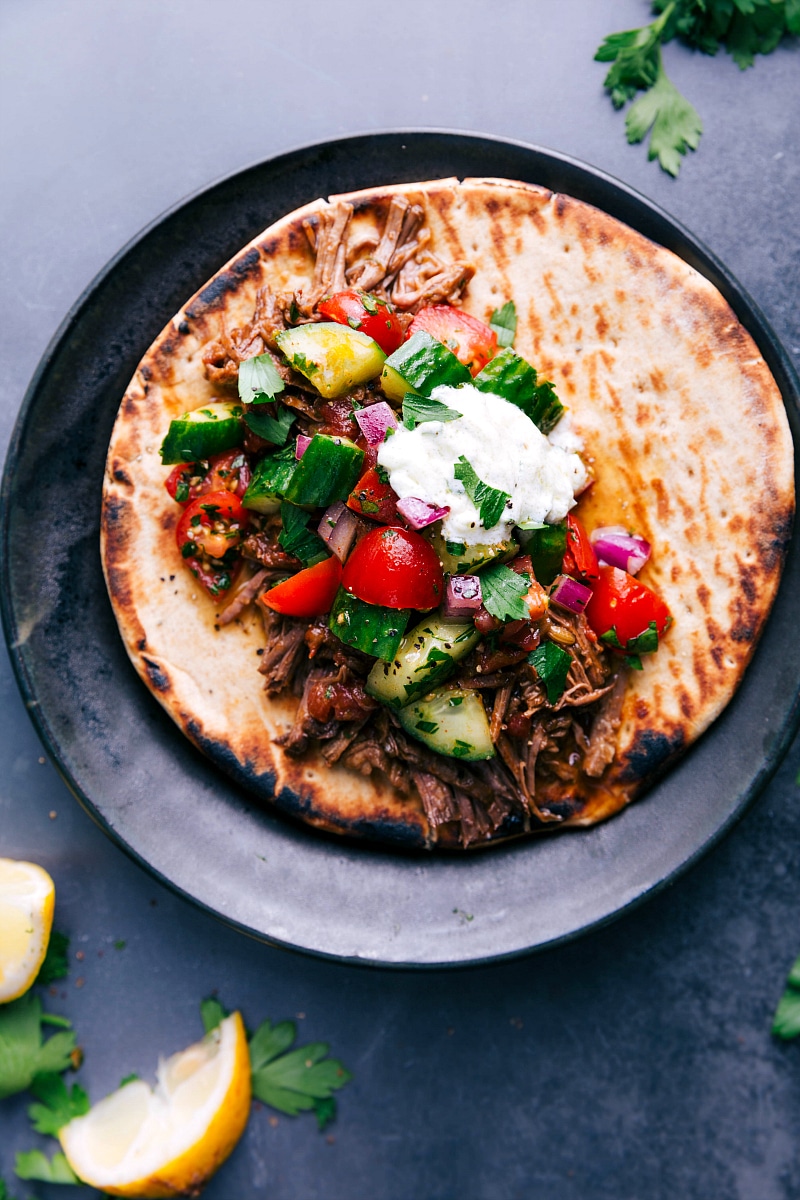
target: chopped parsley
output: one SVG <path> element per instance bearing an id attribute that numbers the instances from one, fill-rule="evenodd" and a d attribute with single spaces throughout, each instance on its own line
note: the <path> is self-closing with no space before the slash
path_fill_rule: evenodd
<path id="1" fill-rule="evenodd" d="M 503 304 L 501 308 L 493 310 L 490 320 L 490 328 L 496 333 L 498 346 L 505 348 L 513 345 L 517 326 L 517 317 L 516 308 L 513 300 L 509 300 Z"/>
<path id="2" fill-rule="evenodd" d="M 529 619 L 529 611 L 524 599 L 530 587 L 530 582 L 526 574 L 518 574 L 502 564 L 492 564 L 481 575 L 482 598 L 484 606 L 491 615 L 501 621 Z"/>
<path id="3" fill-rule="evenodd" d="M 53 929 L 50 938 L 45 956 L 35 981 L 37 985 L 47 986 L 56 981 L 65 978 L 68 973 L 68 956 L 69 937 Z"/>
<path id="4" fill-rule="evenodd" d="M 270 353 L 265 353 L 243 361 L 239 366 L 238 379 L 239 398 L 246 404 L 260 404 L 270 402 L 285 389 L 285 384 L 278 371 Z"/>
<path id="5" fill-rule="evenodd" d="M 77 1083 L 69 1090 L 60 1074 L 53 1072 L 36 1074 L 30 1086 L 30 1090 L 39 1102 L 28 1107 L 28 1115 L 36 1132 L 47 1135 L 55 1136 L 61 1128 L 75 1117 L 83 1115 L 88 1112 L 90 1107 L 88 1095 Z"/>
<path id="6" fill-rule="evenodd" d="M 533 666 L 546 689 L 548 702 L 552 704 L 556 703 L 565 690 L 567 677 L 572 660 L 570 654 L 561 647 L 547 640 L 528 655 L 528 662 Z"/>
<path id="7" fill-rule="evenodd" d="M 316 532 L 307 528 L 311 514 L 287 502 L 283 502 L 280 509 L 283 528 L 278 537 L 279 542 L 286 552 L 293 555 L 307 566 L 320 562 L 329 557 L 323 541 Z"/>
<path id="8" fill-rule="evenodd" d="M 289 408 L 282 406 L 276 410 L 275 416 L 249 409 L 245 415 L 245 423 L 255 434 L 276 445 L 284 446 L 287 441 L 290 429 L 294 421 L 296 414 Z"/>
<path id="9" fill-rule="evenodd" d="M 403 423 L 407 429 L 412 430 L 418 425 L 426 422 L 437 421 L 445 423 L 461 418 L 463 414 L 437 401 L 411 393 L 407 393 L 404 398 L 402 407 Z"/>
<path id="10" fill-rule="evenodd" d="M 800 1035 L 800 957 L 793 964 L 788 976 L 786 986 L 775 1013 L 772 1026 L 772 1034 L 784 1040 L 790 1040 Z"/>
<path id="11" fill-rule="evenodd" d="M 431 735 L 436 733 L 439 727 L 438 723 L 425 720 L 416 721 L 416 728 L 422 732 Z"/>
<path id="12" fill-rule="evenodd" d="M 511 498 L 509 494 L 499 489 L 493 488 L 481 481 L 467 459 L 462 454 L 454 466 L 454 477 L 463 484 L 467 494 L 479 512 L 480 520 L 485 529 L 491 529 L 497 524 L 508 502 Z"/>

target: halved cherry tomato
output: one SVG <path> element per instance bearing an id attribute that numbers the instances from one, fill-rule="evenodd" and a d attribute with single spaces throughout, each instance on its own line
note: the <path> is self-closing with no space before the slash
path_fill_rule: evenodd
<path id="1" fill-rule="evenodd" d="M 318 311 L 328 319 L 360 331 L 375 341 L 388 356 L 403 342 L 403 329 L 392 306 L 387 302 L 369 293 L 354 289 L 348 289 L 325 298 L 318 306 Z"/>
<path id="2" fill-rule="evenodd" d="M 213 597 L 231 588 L 239 563 L 238 548 L 249 521 L 249 513 L 230 491 L 218 491 L 200 495 L 184 509 L 176 529 L 177 546 L 189 569 Z"/>
<path id="3" fill-rule="evenodd" d="M 497 336 L 492 329 L 476 318 L 460 309 L 447 305 L 434 305 L 419 309 L 407 331 L 407 338 L 422 329 L 449 347 L 460 361 L 469 368 L 473 376 L 477 375 L 498 352 Z"/>
<path id="4" fill-rule="evenodd" d="M 567 526 L 566 549 L 563 561 L 562 572 L 577 579 L 594 580 L 598 578 L 598 562 L 593 546 L 583 525 L 573 513 L 568 513 L 567 518 Z"/>
<path id="5" fill-rule="evenodd" d="M 187 504 L 201 495 L 218 491 L 230 491 L 241 499 L 250 483 L 250 468 L 246 457 L 241 451 L 235 449 L 218 454 L 206 462 L 181 463 L 174 467 L 165 481 L 165 487 L 172 498 L 182 504 Z"/>
<path id="6" fill-rule="evenodd" d="M 378 469 L 372 468 L 367 470 L 357 482 L 347 501 L 347 506 L 355 512 L 379 523 L 389 524 L 397 520 L 397 495 L 386 480 L 382 479 Z"/>
<path id="7" fill-rule="evenodd" d="M 301 571 L 280 583 L 262 595 L 259 600 L 263 605 L 282 614 L 299 617 L 310 617 L 322 615 L 329 612 L 342 579 L 342 566 L 337 557 L 333 556 Z"/>
<path id="8" fill-rule="evenodd" d="M 585 611 L 588 622 L 597 635 L 601 636 L 613 628 L 621 647 L 625 648 L 628 642 L 646 631 L 651 622 L 655 622 L 658 635 L 662 636 L 670 619 L 670 612 L 664 601 L 651 589 L 623 570 L 602 564 L 598 569 L 599 578 L 591 584 L 592 594 Z"/>
<path id="9" fill-rule="evenodd" d="M 398 527 L 388 527 L 370 531 L 359 541 L 347 560 L 342 579 L 342 586 L 349 592 L 365 602 L 395 609 L 413 608 L 420 610 L 430 610 L 442 601 L 444 583 L 442 566 L 434 549 L 420 534 Z"/>

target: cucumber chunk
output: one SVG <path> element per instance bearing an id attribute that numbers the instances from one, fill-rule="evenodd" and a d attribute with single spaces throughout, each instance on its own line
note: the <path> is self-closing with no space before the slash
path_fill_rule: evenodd
<path id="1" fill-rule="evenodd" d="M 478 691 L 443 687 L 429 693 L 419 700 L 399 710 L 397 715 L 403 730 L 439 754 L 469 761 L 475 761 L 493 758 L 495 751 L 484 706 Z"/>
<path id="2" fill-rule="evenodd" d="M 334 600 L 329 619 L 329 628 L 343 643 L 390 662 L 399 647 L 410 613 L 409 609 L 397 610 L 369 604 L 353 596 L 340 587 Z"/>
<path id="3" fill-rule="evenodd" d="M 549 433 L 559 421 L 565 410 L 559 399 L 551 382 L 544 380 L 539 383 L 537 371 L 524 359 L 508 348 L 501 351 L 474 379 L 475 386 L 481 390 L 500 396 L 522 410 L 544 434 Z"/>
<path id="4" fill-rule="evenodd" d="M 242 501 L 244 507 L 264 514 L 278 511 L 286 491 L 298 464 L 296 459 L 294 446 L 290 445 L 278 453 L 266 456 L 258 463 Z"/>
<path id="5" fill-rule="evenodd" d="M 366 684 L 366 692 L 395 709 L 402 707 L 426 693 L 447 679 L 459 661 L 464 658 L 480 639 L 480 634 L 472 622 L 446 622 L 432 615 L 423 619 L 404 637 L 391 661 L 374 663 Z"/>
<path id="6" fill-rule="evenodd" d="M 365 453 L 349 439 L 322 434 L 315 434 L 296 466 L 286 490 L 286 500 L 299 506 L 326 507 L 338 500 L 346 500 L 360 476 Z"/>
<path id="7" fill-rule="evenodd" d="M 381 378 L 381 387 L 390 400 L 400 404 L 407 393 L 412 392 L 429 397 L 434 388 L 441 385 L 456 386 L 471 381 L 472 377 L 468 368 L 462 364 L 449 348 L 425 331 L 419 331 L 403 344 L 385 361 Z"/>
<path id="8" fill-rule="evenodd" d="M 334 322 L 323 322 L 303 325 L 283 331 L 277 335 L 276 341 L 281 351 L 295 369 L 302 373 L 325 398 L 335 398 L 345 394 L 354 387 L 377 377 L 380 373 L 386 356 L 375 341 L 362 332 Z"/>
<path id="9" fill-rule="evenodd" d="M 172 420 L 161 447 L 161 460 L 164 465 L 202 460 L 239 445 L 243 441 L 244 430 L 241 420 L 243 409 L 242 404 L 224 401 L 211 403 Z"/>
<path id="10" fill-rule="evenodd" d="M 512 558 L 518 549 L 518 544 L 510 538 L 496 544 L 477 544 L 471 545 L 445 540 L 438 527 L 429 527 L 420 532 L 430 541 L 441 561 L 446 574 L 455 574 L 472 573 L 492 561 Z"/>
<path id="11" fill-rule="evenodd" d="M 543 528 L 531 531 L 520 530 L 519 535 L 526 553 L 530 554 L 536 580 L 544 586 L 549 586 L 560 572 L 567 543 L 567 530 L 566 521 L 558 524 L 547 525 Z"/>

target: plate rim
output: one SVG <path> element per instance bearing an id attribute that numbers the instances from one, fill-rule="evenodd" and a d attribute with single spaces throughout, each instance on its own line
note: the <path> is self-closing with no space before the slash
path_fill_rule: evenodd
<path id="1" fill-rule="evenodd" d="M 230 171 L 188 193 L 164 209 L 124 243 L 82 290 L 52 335 L 29 382 L 11 432 L 0 487 L 0 614 L 12 669 L 26 709 L 36 731 L 65 785 L 94 822 L 125 854 L 166 887 L 227 926 L 270 945 L 340 963 L 397 970 L 456 970 L 498 964 L 556 947 L 616 921 L 668 887 L 698 863 L 739 822 L 777 770 L 800 723 L 800 680 L 795 689 L 778 731 L 754 778 L 726 819 L 679 864 L 612 911 L 581 926 L 541 942 L 497 954 L 451 960 L 405 962 L 342 954 L 286 941 L 229 917 L 164 874 L 121 835 L 98 809 L 85 788 L 64 763 L 60 746 L 40 705 L 16 637 L 17 626 L 10 584 L 10 499 L 20 447 L 42 383 L 61 348 L 93 298 L 120 264 L 163 224 L 189 206 L 239 178 L 268 166 L 277 170 L 334 147 L 340 152 L 364 140 L 444 138 L 467 144 L 510 147 L 578 173 L 594 185 L 598 183 L 652 217 L 690 247 L 694 257 L 690 264 L 718 288 L 755 340 L 778 384 L 792 429 L 796 459 L 800 448 L 800 381 L 793 362 L 759 306 L 717 255 L 684 225 L 653 200 L 602 169 L 573 156 L 534 143 L 467 130 L 432 127 L 368 130 L 300 144 Z M 325 839 L 334 847 L 343 840 L 332 835 Z M 686 255 L 667 247 L 688 263 Z M 795 526 L 792 542 L 800 535 Z"/>

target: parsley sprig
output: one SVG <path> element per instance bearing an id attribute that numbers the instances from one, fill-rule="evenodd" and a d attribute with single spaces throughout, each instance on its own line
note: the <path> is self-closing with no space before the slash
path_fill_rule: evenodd
<path id="1" fill-rule="evenodd" d="M 788 976 L 786 986 L 775 1013 L 772 1028 L 772 1034 L 784 1040 L 790 1040 L 800 1035 L 800 957 L 793 964 Z"/>
<path id="2" fill-rule="evenodd" d="M 529 611 L 524 598 L 530 589 L 530 579 L 526 573 L 519 574 L 502 564 L 495 563 L 482 571 L 480 576 L 483 603 L 488 612 L 498 620 L 503 621 L 528 619 Z"/>
<path id="3" fill-rule="evenodd" d="M 661 168 L 674 177 L 679 173 L 682 156 L 698 147 L 703 123 L 694 106 L 682 95 L 668 77 L 663 67 L 661 47 L 675 37 L 706 54 L 714 55 L 722 44 L 742 70 L 753 65 L 755 55 L 772 53 L 785 35 L 800 35 L 800 0 L 652 0 L 652 11 L 658 15 L 654 21 L 640 28 L 607 35 L 596 53 L 595 60 L 612 64 L 603 83 L 616 109 L 622 107 L 640 91 L 644 93 L 631 106 L 625 118 L 628 143 L 643 142 L 649 131 L 648 159 L 658 158 Z"/>
<path id="4" fill-rule="evenodd" d="M 63 1072 L 73 1065 L 73 1057 L 76 1051 L 76 1036 L 69 1021 L 65 1018 L 43 1012 L 40 999 L 29 991 L 17 1000 L 0 1007 L 0 1099 L 30 1088 L 35 1076 L 45 1073 Z M 48 1024 L 61 1030 L 45 1041 L 43 1026 Z"/>
<path id="5" fill-rule="evenodd" d="M 462 454 L 454 466 L 454 477 L 462 483 L 467 494 L 479 513 L 480 520 L 485 529 L 490 530 L 498 523 L 507 503 L 511 498 L 509 494 L 488 485 L 480 479 L 467 459 Z"/>

